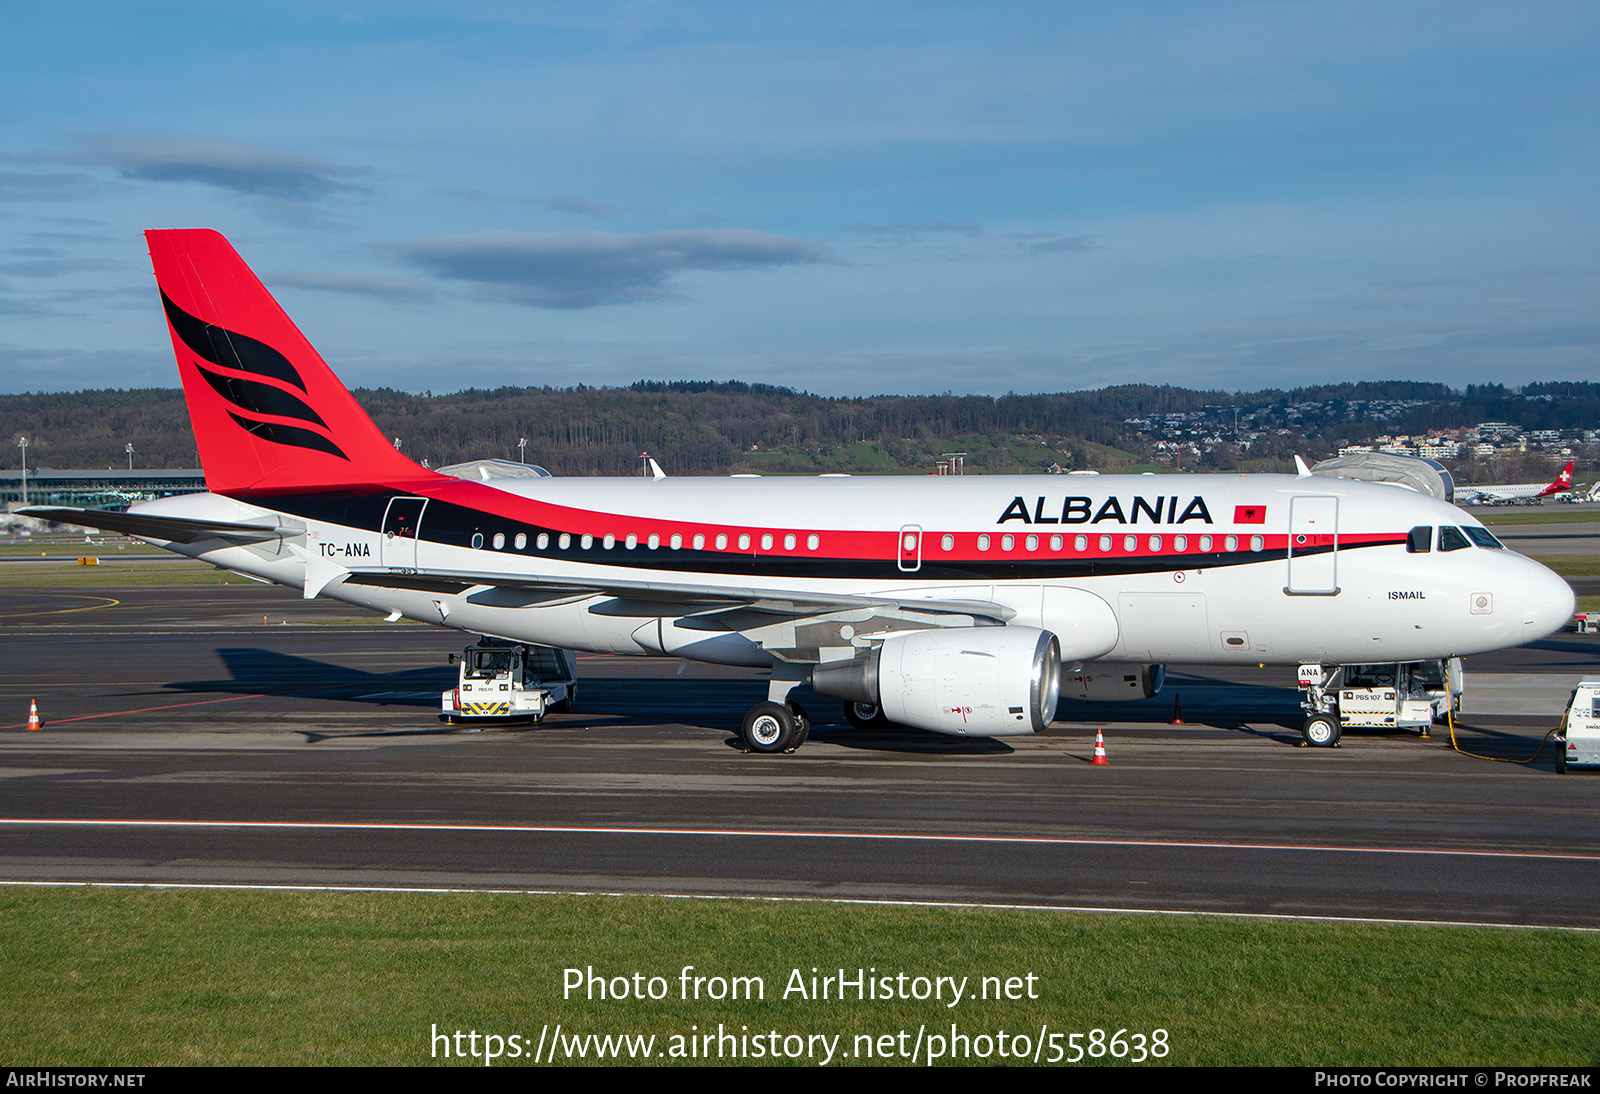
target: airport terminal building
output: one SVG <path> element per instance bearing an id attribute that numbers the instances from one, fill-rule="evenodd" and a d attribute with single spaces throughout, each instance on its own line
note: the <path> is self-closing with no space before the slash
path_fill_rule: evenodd
<path id="1" fill-rule="evenodd" d="M 201 469 L 130 469 L 109 468 L 101 470 L 28 468 L 24 484 L 22 471 L 15 469 L 0 471 L 0 504 L 19 509 L 24 504 L 55 504 L 122 511 L 137 502 L 173 495 L 205 492 L 205 476 Z"/>

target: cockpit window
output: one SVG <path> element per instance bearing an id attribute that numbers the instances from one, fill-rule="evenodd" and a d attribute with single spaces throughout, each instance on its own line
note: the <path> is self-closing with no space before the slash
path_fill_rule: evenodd
<path id="1" fill-rule="evenodd" d="M 1459 528 L 1452 526 L 1441 526 L 1439 538 L 1439 551 L 1448 552 L 1468 548 L 1470 544 L 1467 538 Z"/>
<path id="2" fill-rule="evenodd" d="M 1464 526 L 1463 530 L 1472 542 L 1479 547 L 1497 549 L 1503 549 L 1504 545 L 1485 528 L 1474 526 Z"/>
<path id="3" fill-rule="evenodd" d="M 1431 549 L 1433 534 L 1433 526 L 1416 526 L 1408 532 L 1407 553 L 1428 553 Z"/>

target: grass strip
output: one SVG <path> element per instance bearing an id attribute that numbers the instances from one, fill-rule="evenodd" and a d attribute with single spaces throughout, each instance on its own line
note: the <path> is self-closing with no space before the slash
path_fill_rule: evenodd
<path id="1" fill-rule="evenodd" d="M 1165 1032 L 1169 1063 L 1191 1065 L 1594 1065 L 1600 1018 L 1600 936 L 1575 932 L 699 900 L 628 897 L 0 888 L 0 952 L 7 954 L 0 1009 L 10 1062 L 17 1065 L 342 1064 L 455 1064 L 475 1062 L 439 1056 L 432 1032 L 519 1035 L 530 1053 L 542 1030 L 560 1023 L 567 1036 L 654 1034 L 655 1062 L 708 1062 L 663 1057 L 694 1033 L 833 1035 L 846 1064 L 907 1061 L 859 1054 L 904 1029 L 908 1048 L 917 1032 L 989 1037 L 987 1060 L 975 1040 L 960 1063 L 1022 1063 L 999 1058 L 997 1035 L 1070 1034 Z M 968 977 L 968 998 L 953 1009 L 936 1000 L 812 1000 L 785 989 L 841 969 L 876 976 Z M 592 968 L 602 978 L 660 977 L 664 1000 L 563 998 L 564 970 Z M 762 977 L 765 999 L 736 1001 L 683 997 L 683 967 L 706 978 Z M 1019 999 L 973 999 L 985 975 L 1012 982 Z"/>
<path id="2" fill-rule="evenodd" d="M 1513 512 L 1487 512 L 1479 508 L 1468 510 L 1486 526 L 1507 526 L 1557 524 L 1579 524 L 1600 522 L 1600 509 L 1568 509 L 1564 508 L 1543 508 Z"/>
<path id="3" fill-rule="evenodd" d="M 238 574 L 220 571 L 208 564 L 180 558 L 134 562 L 123 562 L 102 557 L 101 565 L 81 566 L 74 562 L 0 562 L 0 587 L 57 587 L 66 588 L 122 585 L 161 586 L 235 584 L 254 583 L 251 579 Z"/>
<path id="4" fill-rule="evenodd" d="M 1581 577 L 1600 576 L 1600 555 L 1593 556 L 1581 555 L 1532 555 L 1536 561 L 1564 577 Z"/>

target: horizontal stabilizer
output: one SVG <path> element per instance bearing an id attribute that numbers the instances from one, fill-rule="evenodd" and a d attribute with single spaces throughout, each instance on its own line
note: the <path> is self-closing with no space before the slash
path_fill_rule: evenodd
<path id="1" fill-rule="evenodd" d="M 284 534 L 286 530 L 276 525 L 224 522 L 67 507 L 36 507 L 15 510 L 19 514 L 42 520 L 116 532 L 145 539 L 161 540 L 188 544 L 207 539 L 222 539 L 240 543 L 259 542 L 272 539 Z"/>

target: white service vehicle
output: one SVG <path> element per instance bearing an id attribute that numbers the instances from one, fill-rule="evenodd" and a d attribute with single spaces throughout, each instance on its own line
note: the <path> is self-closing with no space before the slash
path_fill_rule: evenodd
<path id="1" fill-rule="evenodd" d="M 1600 765 L 1600 679 L 1589 678 L 1580 681 L 1573 693 L 1565 719 L 1564 739 L 1557 763 L 1559 772 L 1565 773 L 1569 765 Z"/>
<path id="2" fill-rule="evenodd" d="M 513 718 L 541 720 L 549 710 L 566 710 L 575 698 L 576 678 L 575 657 L 572 651 L 485 637 L 475 645 L 466 647 L 458 658 L 451 654 L 451 660 L 458 665 L 458 686 L 442 693 L 440 719 L 449 722 L 480 718 Z"/>
<path id="3" fill-rule="evenodd" d="M 1416 662 L 1327 666 L 1306 663 L 1300 667 L 1299 682 L 1304 694 L 1301 705 L 1309 715 L 1301 730 L 1306 745 L 1335 748 L 1344 728 L 1388 728 L 1417 729 L 1424 738 L 1433 723 L 1459 711 L 1464 685 L 1460 658 Z"/>

